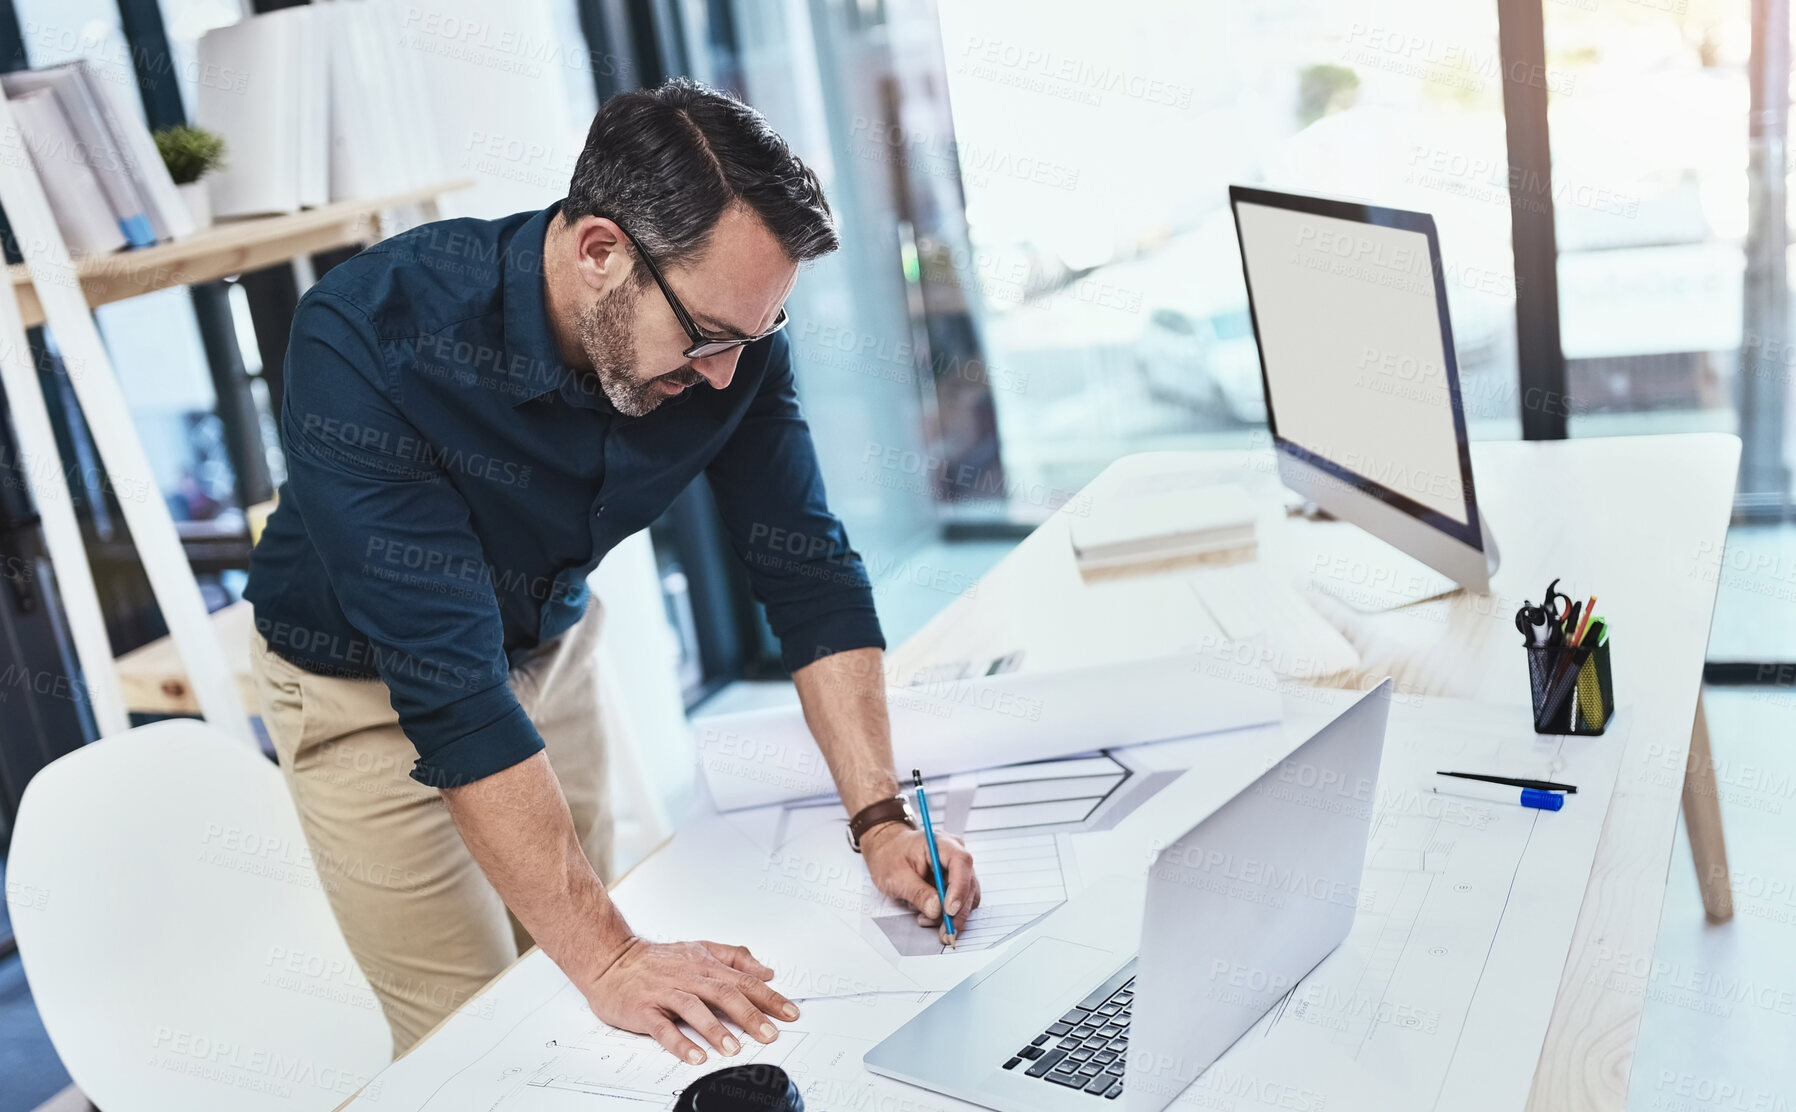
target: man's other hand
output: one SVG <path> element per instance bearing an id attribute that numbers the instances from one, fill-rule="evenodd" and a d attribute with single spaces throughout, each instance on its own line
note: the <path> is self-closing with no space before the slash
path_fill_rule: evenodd
<path id="1" fill-rule="evenodd" d="M 775 975 L 744 948 L 706 941 L 657 944 L 634 937 L 615 960 L 591 983 L 580 986 L 596 1016 L 614 1027 L 651 1036 L 672 1054 L 695 1066 L 706 1061 L 706 1053 L 685 1036 L 677 1024 L 683 1021 L 726 1057 L 738 1054 L 741 1047 L 717 1016 L 726 1016 L 750 1036 L 765 1044 L 778 1037 L 772 1019 L 795 1020 L 799 1013 L 795 1004 L 765 984 Z"/>
<path id="2" fill-rule="evenodd" d="M 939 925 L 943 915 L 937 892 L 925 833 L 894 822 L 874 827 L 861 841 L 862 854 L 874 883 L 881 892 L 916 909 L 918 925 Z M 938 832 L 936 839 L 947 892 L 947 913 L 955 918 L 956 932 L 964 929 L 965 917 L 980 905 L 981 892 L 971 855 L 959 838 Z M 946 945 L 945 927 L 938 926 L 938 933 Z"/>

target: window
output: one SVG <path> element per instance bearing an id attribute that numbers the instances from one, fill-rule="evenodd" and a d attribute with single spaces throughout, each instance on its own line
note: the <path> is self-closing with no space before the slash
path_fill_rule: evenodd
<path id="1" fill-rule="evenodd" d="M 1551 191 L 1557 231 L 1561 329 L 1573 436 L 1737 428 L 1735 389 L 1741 351 L 1747 222 L 1749 5 L 1743 0 L 1701 3 L 1605 5 L 1549 4 L 1544 7 L 1550 84 Z M 1517 194 L 1524 201 L 1539 194 L 1536 189 Z"/>
<path id="2" fill-rule="evenodd" d="M 1431 212 L 1438 222 L 1462 382 L 1474 437 L 1519 434 L 1507 161 L 1495 4 L 1376 3 L 1215 6 L 1164 0 L 1126 6 L 1097 21 L 1075 0 L 999 0 L 979 5 L 942 5 L 940 13 L 976 282 L 990 358 L 1018 388 L 994 390 L 1003 460 L 1014 487 L 1037 483 L 1073 492 L 1120 455 L 1147 450 L 1249 444 L 1264 427 L 1264 401 L 1226 187 L 1234 182 Z"/>

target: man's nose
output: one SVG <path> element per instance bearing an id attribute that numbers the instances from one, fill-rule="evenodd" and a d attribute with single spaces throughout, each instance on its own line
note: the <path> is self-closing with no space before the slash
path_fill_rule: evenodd
<path id="1" fill-rule="evenodd" d="M 691 365 L 706 381 L 713 388 L 719 390 L 727 388 L 733 379 L 741 349 L 734 348 L 711 356 L 692 360 Z"/>

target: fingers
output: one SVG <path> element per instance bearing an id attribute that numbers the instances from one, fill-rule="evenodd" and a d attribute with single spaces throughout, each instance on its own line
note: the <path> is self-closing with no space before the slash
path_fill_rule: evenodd
<path id="1" fill-rule="evenodd" d="M 744 948 L 712 942 L 645 945 L 633 955 L 612 964 L 586 994 L 595 1015 L 606 1022 L 649 1035 L 668 1052 L 695 1066 L 708 1059 L 703 1045 L 688 1038 L 681 1023 L 725 1057 L 741 1053 L 741 1039 L 719 1018 L 720 1014 L 764 1044 L 779 1037 L 773 1019 L 797 1020 L 799 1008 L 765 982 L 773 974 Z"/>
<path id="2" fill-rule="evenodd" d="M 929 924 L 939 920 L 941 913 L 940 901 L 933 884 L 932 880 L 912 874 L 906 877 L 898 883 L 904 890 L 897 894 L 897 898 L 901 899 L 917 910 L 919 923 Z M 926 861 L 923 868 L 930 868 Z"/>
<path id="3" fill-rule="evenodd" d="M 904 857 L 909 870 L 895 883 L 905 891 L 892 894 L 917 910 L 919 923 L 926 925 L 939 921 L 941 914 L 941 901 L 934 885 L 934 870 L 925 844 L 921 838 L 912 840 Z"/>
<path id="4" fill-rule="evenodd" d="M 708 1002 L 689 992 L 678 992 L 669 995 L 668 1006 L 715 1049 L 726 1056 L 733 1056 L 740 1052 L 740 1045 L 713 1013 Z"/>
<path id="5" fill-rule="evenodd" d="M 755 959 L 746 947 L 707 942 L 701 943 L 720 961 L 743 974 L 737 986 L 766 1016 L 777 1017 L 790 1021 L 798 1018 L 799 1010 L 793 1002 L 762 982 L 771 980 L 775 973 L 772 969 Z M 754 1032 L 757 1028 L 738 1020 L 746 1031 Z"/>
<path id="6" fill-rule="evenodd" d="M 763 1013 L 790 1021 L 799 1018 L 799 1009 L 792 1001 L 751 975 L 743 975 L 738 982 L 737 988 Z M 745 1026 L 745 1030 L 753 1030 Z"/>
<path id="7" fill-rule="evenodd" d="M 946 908 L 949 915 L 959 915 L 976 906 L 976 883 L 971 854 L 958 841 L 943 839 L 938 848 L 946 880 Z"/>
<path id="8" fill-rule="evenodd" d="M 701 943 L 717 961 L 759 978 L 764 981 L 773 979 L 774 970 L 755 959 L 746 947 L 706 941 Z"/>
<path id="9" fill-rule="evenodd" d="M 659 1012 L 655 1012 L 643 1028 L 661 1046 L 676 1057 L 693 1065 L 703 1064 L 706 1057 L 703 1051 L 695 1044 L 685 1037 L 676 1024 Z"/>
<path id="10" fill-rule="evenodd" d="M 710 1003 L 725 1014 L 747 1033 L 765 1045 L 777 1039 L 778 1032 L 763 1008 L 754 1003 L 741 987 L 721 984 L 710 996 Z M 750 978 L 744 978 L 743 984 L 761 985 Z"/>

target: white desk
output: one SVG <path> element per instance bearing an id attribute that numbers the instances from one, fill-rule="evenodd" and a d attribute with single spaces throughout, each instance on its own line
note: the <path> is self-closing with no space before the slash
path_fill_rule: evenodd
<path id="1" fill-rule="evenodd" d="M 1391 673 L 1405 692 L 1464 696 L 1507 704 L 1527 703 L 1526 668 L 1512 623 L 1514 608 L 1556 576 L 1600 597 L 1600 610 L 1612 621 L 1616 699 L 1633 717 L 1614 797 L 1602 834 L 1529 1101 L 1531 1109 L 1622 1109 L 1647 987 L 1628 960 L 1653 953 L 1674 835 L 1738 456 L 1738 440 L 1726 435 L 1479 445 L 1473 453 L 1481 503 L 1503 551 L 1492 597 L 1458 596 L 1372 617 L 1338 605 L 1324 608 L 1362 654 L 1361 669 L 1319 681 L 1352 688 Z M 942 660 L 977 659 L 1021 648 L 1028 668 L 1128 659 L 1172 650 L 1191 641 L 1190 614 L 1173 600 L 1191 593 L 1177 573 L 1085 583 L 1073 564 L 1064 513 L 1044 524 L 983 579 L 974 594 L 957 598 L 891 657 L 895 675 Z M 1277 481 L 1270 453 L 1158 453 L 1119 460 L 1085 490 L 1092 503 L 1117 494 L 1148 475 L 1171 473 L 1241 483 L 1273 504 Z M 1333 575 L 1314 547 L 1319 530 L 1270 508 L 1261 530 L 1263 557 Z"/>

